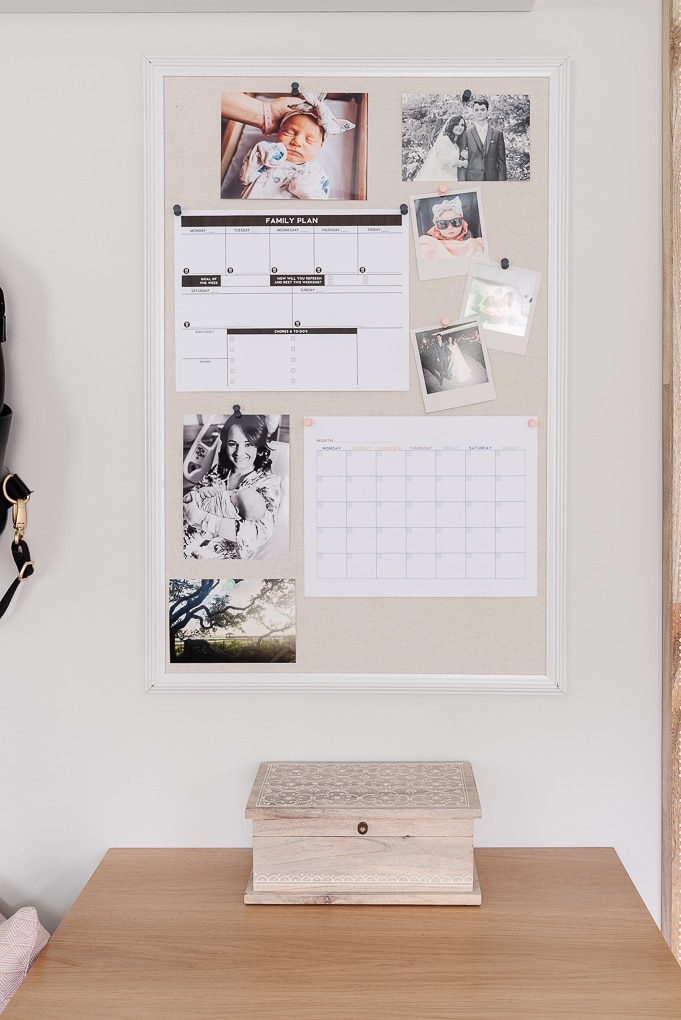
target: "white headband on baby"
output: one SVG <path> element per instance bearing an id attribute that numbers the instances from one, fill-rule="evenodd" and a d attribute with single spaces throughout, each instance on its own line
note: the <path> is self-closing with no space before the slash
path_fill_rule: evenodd
<path id="1" fill-rule="evenodd" d="M 461 201 L 459 197 L 455 196 L 454 198 L 443 201 L 434 205 L 432 209 L 433 219 L 439 216 L 445 211 L 453 211 L 456 216 L 463 216 L 463 210 Z"/>
<path id="2" fill-rule="evenodd" d="M 304 92 L 300 94 L 304 102 L 293 108 L 280 119 L 280 126 L 284 124 L 290 117 L 302 114 L 307 115 L 316 120 L 325 135 L 333 135 L 340 134 L 355 127 L 353 123 L 347 120 L 335 117 L 329 106 L 324 101 L 327 93 L 318 93 Z"/>

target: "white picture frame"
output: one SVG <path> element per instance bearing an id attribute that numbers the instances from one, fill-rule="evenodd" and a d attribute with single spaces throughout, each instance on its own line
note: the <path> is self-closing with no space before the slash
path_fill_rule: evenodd
<path id="1" fill-rule="evenodd" d="M 146 514 L 145 597 L 147 645 L 146 691 L 153 693 L 176 692 L 253 692 L 258 691 L 377 692 L 440 691 L 488 693 L 558 694 L 565 693 L 566 439 L 568 198 L 569 58 L 453 60 L 438 64 L 386 60 L 317 62 L 291 58 L 268 66 L 267 78 L 297 79 L 318 75 L 353 81 L 364 78 L 371 99 L 371 79 L 377 84 L 396 78 L 396 110 L 407 78 L 421 79 L 451 77 L 453 89 L 472 78 L 486 79 L 492 92 L 496 78 L 541 79 L 548 84 L 548 202 L 546 232 L 548 273 L 541 286 L 546 287 L 548 356 L 545 437 L 546 465 L 546 546 L 544 667 L 540 670 L 490 673 L 463 671 L 459 673 L 377 671 L 325 672 L 321 671 L 259 672 L 218 671 L 185 672 L 168 670 L 168 593 L 166 567 L 166 473 L 167 415 L 164 392 L 166 318 L 170 300 L 166 284 L 168 204 L 174 197 L 165 194 L 164 169 L 167 142 L 164 124 L 164 93 L 167 78 L 257 76 L 253 58 L 168 57 L 144 57 L 145 187 L 145 375 L 146 409 L 145 499 Z M 289 576 L 280 570 L 267 576 Z M 398 182 L 391 193 L 401 195 Z M 522 181 L 504 187 L 523 187 Z"/>

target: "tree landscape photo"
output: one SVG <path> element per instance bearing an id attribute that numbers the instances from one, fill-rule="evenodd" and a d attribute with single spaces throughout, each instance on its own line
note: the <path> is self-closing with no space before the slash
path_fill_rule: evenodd
<path id="1" fill-rule="evenodd" d="M 169 579 L 169 654 L 171 663 L 233 663 L 237 664 L 260 663 L 291 663 L 296 661 L 296 604 L 295 581 L 286 579 Z"/>

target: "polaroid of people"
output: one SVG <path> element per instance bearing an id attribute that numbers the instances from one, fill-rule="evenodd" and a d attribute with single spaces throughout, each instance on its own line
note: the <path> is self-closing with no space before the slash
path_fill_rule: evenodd
<path id="1" fill-rule="evenodd" d="M 419 279 L 426 280 L 468 275 L 471 259 L 484 257 L 488 250 L 480 188 L 447 191 L 443 194 L 410 197 L 412 212 L 411 218 Z"/>
<path id="2" fill-rule="evenodd" d="M 530 95 L 473 95 L 465 100 L 463 96 L 434 94 L 403 94 L 402 99 L 402 181 L 466 182 L 487 181 L 521 181 L 530 179 Z"/>
<path id="3" fill-rule="evenodd" d="M 289 554 L 289 416 L 281 414 L 192 414 L 184 416 L 183 459 L 183 545 L 185 559 L 252 559 L 285 560 Z"/>
<path id="4" fill-rule="evenodd" d="M 412 341 L 426 413 L 497 399 L 486 345 L 477 318 L 469 318 L 449 325 L 423 328 L 412 332 Z"/>
<path id="5" fill-rule="evenodd" d="M 367 94 L 331 93 L 302 91 L 299 95 L 221 93 L 221 178 L 220 197 L 226 199 L 366 200 L 367 180 Z"/>
<path id="6" fill-rule="evenodd" d="M 512 265 L 506 270 L 498 264 L 473 259 L 463 295 L 461 316 L 475 315 L 479 317 L 487 344 L 490 349 L 524 355 L 526 351 L 541 277 L 538 271 L 517 268 Z"/>

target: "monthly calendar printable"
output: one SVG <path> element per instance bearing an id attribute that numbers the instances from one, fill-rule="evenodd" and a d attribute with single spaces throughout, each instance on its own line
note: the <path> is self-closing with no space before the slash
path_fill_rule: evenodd
<path id="1" fill-rule="evenodd" d="M 175 294 L 176 388 L 180 391 L 364 391 L 407 390 L 409 386 L 408 226 L 400 212 L 297 212 L 289 213 L 191 212 L 175 217 Z"/>
<path id="2" fill-rule="evenodd" d="M 387 597 L 464 596 L 470 597 L 533 596 L 537 591 L 537 419 L 531 416 L 495 417 L 323 417 L 305 420 L 305 596 L 372 596 Z"/>

